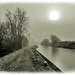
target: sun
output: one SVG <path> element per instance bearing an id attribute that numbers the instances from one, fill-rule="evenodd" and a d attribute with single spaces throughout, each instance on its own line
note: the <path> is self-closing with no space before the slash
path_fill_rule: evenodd
<path id="1" fill-rule="evenodd" d="M 54 21 L 59 19 L 60 17 L 60 15 L 58 11 L 54 10 L 52 11 L 51 11 L 49 15 L 49 19 Z"/>

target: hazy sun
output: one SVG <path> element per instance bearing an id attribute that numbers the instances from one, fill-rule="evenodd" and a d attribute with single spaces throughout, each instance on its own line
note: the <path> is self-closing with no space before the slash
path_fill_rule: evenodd
<path id="1" fill-rule="evenodd" d="M 59 12 L 55 10 L 54 10 L 50 12 L 49 17 L 50 20 L 58 20 L 60 16 Z"/>

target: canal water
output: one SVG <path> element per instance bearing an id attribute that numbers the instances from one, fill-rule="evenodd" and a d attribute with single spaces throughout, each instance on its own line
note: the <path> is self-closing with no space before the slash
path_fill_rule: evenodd
<path id="1" fill-rule="evenodd" d="M 61 71 L 66 72 L 75 71 L 75 49 L 68 49 L 60 48 L 46 47 L 39 45 L 40 46 L 36 49 L 49 60 L 61 70 Z"/>

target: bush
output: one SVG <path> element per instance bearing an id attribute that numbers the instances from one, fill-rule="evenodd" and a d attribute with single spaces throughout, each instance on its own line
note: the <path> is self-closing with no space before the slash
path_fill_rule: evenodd
<path id="1" fill-rule="evenodd" d="M 42 46 L 49 46 L 49 40 L 48 39 L 44 39 L 41 43 Z"/>
<path id="2" fill-rule="evenodd" d="M 26 38 L 28 37 L 23 37 L 22 43 L 22 47 L 24 47 L 28 46 L 29 42 L 30 41 Z"/>

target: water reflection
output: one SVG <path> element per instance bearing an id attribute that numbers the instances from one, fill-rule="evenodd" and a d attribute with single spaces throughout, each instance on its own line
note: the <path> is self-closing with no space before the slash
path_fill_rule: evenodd
<path id="1" fill-rule="evenodd" d="M 40 46 L 44 49 L 47 50 L 51 47 L 46 46 Z"/>
<path id="2" fill-rule="evenodd" d="M 75 49 L 70 49 L 60 48 L 48 47 L 44 47 L 39 45 L 39 48 L 37 50 L 49 60 L 59 68 L 64 72 L 69 71 L 75 71 Z"/>
<path id="3" fill-rule="evenodd" d="M 58 51 L 59 50 L 55 47 L 51 47 L 52 55 L 55 57 L 57 55 Z"/>

